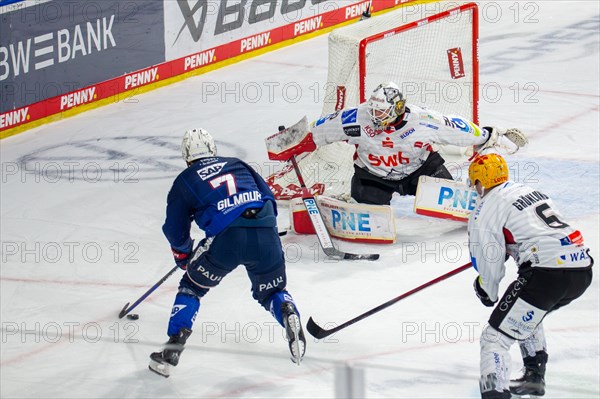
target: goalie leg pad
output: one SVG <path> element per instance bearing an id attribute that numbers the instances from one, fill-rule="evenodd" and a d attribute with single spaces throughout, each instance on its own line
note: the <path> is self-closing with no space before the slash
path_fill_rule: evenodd
<path id="1" fill-rule="evenodd" d="M 387 244 L 394 243 L 396 238 L 395 218 L 391 207 L 384 205 L 371 205 L 356 203 L 349 203 L 325 196 L 318 196 L 316 200 L 329 234 L 333 237 L 349 241 L 365 243 Z M 290 200 L 291 227 L 294 232 L 301 234 L 315 234 L 309 215 L 301 199 Z"/>

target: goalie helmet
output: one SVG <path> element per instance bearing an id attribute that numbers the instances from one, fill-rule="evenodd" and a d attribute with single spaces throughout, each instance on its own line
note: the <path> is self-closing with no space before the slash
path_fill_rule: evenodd
<path id="1" fill-rule="evenodd" d="M 509 173 L 507 164 L 503 157 L 497 154 L 478 155 L 472 162 L 469 167 L 469 186 L 474 187 L 476 182 L 479 181 L 483 187 L 483 188 L 487 190 L 505 182 L 508 181 Z"/>
<path id="2" fill-rule="evenodd" d="M 183 158 L 188 164 L 198 159 L 205 157 L 216 156 L 217 152 L 216 146 L 212 137 L 207 131 L 201 128 L 191 129 L 185 132 L 181 147 Z"/>
<path id="3" fill-rule="evenodd" d="M 405 109 L 406 101 L 398 86 L 392 82 L 380 84 L 373 92 L 367 103 L 368 111 L 372 121 L 377 128 L 384 129 L 392 124 L 405 113 Z"/>

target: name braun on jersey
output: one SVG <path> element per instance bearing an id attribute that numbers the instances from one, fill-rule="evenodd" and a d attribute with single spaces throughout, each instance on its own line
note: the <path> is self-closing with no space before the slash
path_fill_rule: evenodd
<path id="1" fill-rule="evenodd" d="M 249 202 L 259 201 L 263 198 L 259 191 L 248 191 L 250 192 L 245 192 L 233 195 L 218 202 L 217 207 L 219 211 L 229 208 L 239 206 L 237 205 L 243 204 Z"/>

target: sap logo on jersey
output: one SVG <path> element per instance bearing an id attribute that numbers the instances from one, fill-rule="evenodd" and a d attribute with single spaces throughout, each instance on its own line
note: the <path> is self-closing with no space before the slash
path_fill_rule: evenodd
<path id="1" fill-rule="evenodd" d="M 198 170 L 197 172 L 199 176 L 202 180 L 206 180 L 220 173 L 223 168 L 227 163 L 228 162 L 222 162 L 220 163 L 212 164 Z"/>
<path id="2" fill-rule="evenodd" d="M 451 206 L 455 208 L 460 208 L 471 211 L 475 208 L 477 197 L 477 192 L 470 190 L 465 190 L 453 189 L 449 187 L 441 187 L 438 199 L 438 205 L 447 205 L 451 202 Z"/>
<path id="3" fill-rule="evenodd" d="M 350 230 L 350 231 L 369 232 L 371 231 L 371 227 L 369 225 L 370 221 L 370 217 L 368 213 L 347 213 L 342 211 L 332 210 L 332 220 L 334 229 L 345 231 Z"/>

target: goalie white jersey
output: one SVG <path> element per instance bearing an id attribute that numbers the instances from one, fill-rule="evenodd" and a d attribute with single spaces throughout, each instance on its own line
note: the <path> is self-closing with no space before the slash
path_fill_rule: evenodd
<path id="1" fill-rule="evenodd" d="M 580 232 L 571 227 L 555 209 L 552 200 L 546 195 L 525 185 L 512 182 L 507 182 L 491 190 L 479 201 L 468 222 L 469 246 L 472 262 L 481 277 L 481 285 L 493 302 L 498 298 L 498 286 L 505 273 L 505 263 L 506 255 L 511 255 L 519 266 L 529 261 L 532 267 L 555 269 L 559 268 L 585 268 L 591 265 L 588 248 L 584 246 L 583 238 Z"/>
<path id="2" fill-rule="evenodd" d="M 373 124 L 365 102 L 356 108 L 347 109 L 326 116 L 314 122 L 310 129 L 315 143 L 318 146 L 340 141 L 346 141 L 357 146 L 355 164 L 366 169 L 375 176 L 391 180 L 401 180 L 417 170 L 424 162 L 433 150 L 432 144 L 448 144 L 463 147 L 484 144 L 489 137 L 489 133 L 468 120 L 458 116 L 448 116 L 413 105 L 408 105 L 404 117 L 400 123 L 385 130 L 376 129 Z"/>

